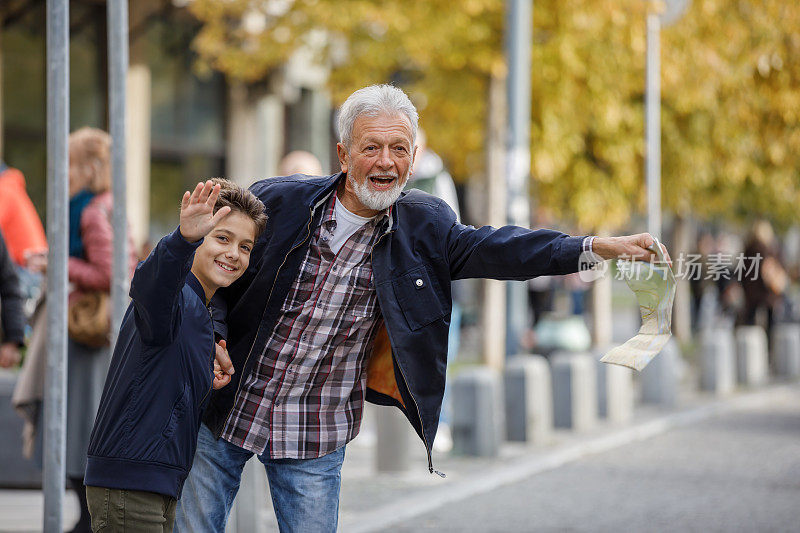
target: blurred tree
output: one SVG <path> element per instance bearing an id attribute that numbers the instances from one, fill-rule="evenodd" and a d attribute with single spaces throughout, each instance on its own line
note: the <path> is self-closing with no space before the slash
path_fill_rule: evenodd
<path id="1" fill-rule="evenodd" d="M 534 28 L 531 151 L 535 195 L 538 202 L 551 208 L 560 219 L 572 219 L 581 231 L 611 230 L 625 224 L 633 209 L 644 205 L 643 175 L 645 16 L 645 3 L 640 0 L 572 0 L 568 2 L 538 1 L 534 3 Z"/>
<path id="2" fill-rule="evenodd" d="M 800 161 L 800 4 L 775 0 L 694 0 L 689 12 L 676 25 L 662 32 L 663 199 L 667 210 L 701 217 L 741 218 L 759 212 L 782 224 L 796 218 Z M 457 181 L 483 171 L 488 81 L 491 75 L 504 75 L 503 36 L 505 2 L 501 0 L 408 0 L 402 2 L 311 0 L 194 0 L 189 7 L 204 25 L 193 43 L 200 56 L 199 68 L 218 69 L 234 79 L 250 82 L 262 79 L 301 48 L 315 52 L 320 62 L 332 66 L 330 88 L 337 104 L 352 91 L 366 84 L 393 81 L 404 86 L 419 107 L 430 145 L 446 159 Z M 640 0 L 535 0 L 531 140 L 533 195 L 557 216 L 573 221 L 580 230 L 616 229 L 644 207 L 644 117 L 645 3 Z"/>
<path id="3" fill-rule="evenodd" d="M 195 0 L 189 8 L 204 24 L 194 43 L 201 59 L 200 68 L 218 69 L 235 79 L 250 82 L 261 79 L 288 59 L 301 47 L 314 52 L 321 63 L 333 66 L 329 82 L 334 101 L 338 104 L 352 91 L 371 83 L 395 82 L 405 88 L 418 107 L 433 148 L 446 158 L 454 175 L 461 180 L 483 166 L 485 103 L 490 73 L 506 69 L 502 54 L 503 2 L 495 0 L 465 0 L 456 7 L 448 0 L 419 0 L 391 3 L 369 0 L 334 1 L 326 0 L 265 1 L 235 0 L 220 2 L 213 0 Z"/>
<path id="4" fill-rule="evenodd" d="M 707 217 L 738 220 L 750 219 L 760 213 L 782 226 L 797 221 L 797 207 L 800 201 L 800 3 L 777 0 L 696 0 L 685 18 L 663 33 L 663 171 L 665 178 L 665 203 L 679 214 L 699 213 Z"/>

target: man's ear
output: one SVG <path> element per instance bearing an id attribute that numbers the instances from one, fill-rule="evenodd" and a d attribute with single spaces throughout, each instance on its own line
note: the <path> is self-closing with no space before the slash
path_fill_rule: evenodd
<path id="1" fill-rule="evenodd" d="M 347 150 L 342 143 L 337 143 L 337 153 L 340 164 L 341 171 L 344 173 L 348 173 L 348 155 Z"/>

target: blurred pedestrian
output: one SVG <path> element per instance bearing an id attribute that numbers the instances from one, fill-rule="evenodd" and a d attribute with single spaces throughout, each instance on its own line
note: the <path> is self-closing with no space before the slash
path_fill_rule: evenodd
<path id="1" fill-rule="evenodd" d="M 27 266 L 31 257 L 46 253 L 47 247 L 45 232 L 40 219 L 30 198 L 27 193 L 25 179 L 23 173 L 18 169 L 9 167 L 0 159 L 0 230 L 4 235 L 8 252 L 15 263 L 20 266 Z"/>
<path id="2" fill-rule="evenodd" d="M 776 309 L 779 304 L 788 285 L 788 277 L 779 258 L 777 242 L 771 224 L 765 220 L 759 220 L 754 223 L 746 243 L 744 253 L 744 272 L 758 272 L 758 275 L 743 275 L 741 282 L 744 294 L 744 308 L 740 323 L 747 325 L 760 325 L 769 332 L 772 326 Z"/>
<path id="3" fill-rule="evenodd" d="M 553 306 L 555 290 L 555 279 L 550 276 L 540 276 L 527 281 L 528 297 L 532 326 L 536 326 L 541 319 L 548 313 L 553 311 Z"/>
<path id="4" fill-rule="evenodd" d="M 296 174 L 302 174 L 312 176 L 317 176 L 322 174 L 322 167 L 318 158 L 313 154 L 309 152 L 301 150 L 296 150 L 285 155 L 281 160 L 279 164 L 279 174 L 282 176 L 288 176 Z"/>
<path id="5" fill-rule="evenodd" d="M 23 344 L 25 319 L 22 309 L 22 298 L 17 274 L 2 234 L 0 234 L 0 367 L 7 368 L 14 366 L 20 362 L 20 348 Z"/>
<path id="6" fill-rule="evenodd" d="M 586 295 L 590 285 L 588 282 L 582 280 L 577 272 L 563 277 L 564 288 L 569 292 L 570 296 L 571 308 L 570 310 L 571 314 L 576 316 L 583 315 L 586 303 Z"/>
<path id="7" fill-rule="evenodd" d="M 42 283 L 41 264 L 46 261 L 47 246 L 45 232 L 37 212 L 26 190 L 25 179 L 21 171 L 9 167 L 0 159 L 0 233 L 4 235 L 9 253 L 16 266 L 24 307 L 25 317 L 32 315 L 36 302 L 40 296 Z"/>

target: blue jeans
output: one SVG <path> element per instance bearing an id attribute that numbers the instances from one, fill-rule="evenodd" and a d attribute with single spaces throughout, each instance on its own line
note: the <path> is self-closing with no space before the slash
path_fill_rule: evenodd
<path id="1" fill-rule="evenodd" d="M 281 532 L 335 532 L 337 528 L 341 470 L 345 449 L 343 445 L 337 450 L 320 458 L 308 459 L 269 459 L 264 453 L 258 457 L 266 469 L 274 509 Z M 224 532 L 226 522 L 239 486 L 243 467 L 253 453 L 220 439 L 215 439 L 209 428 L 203 423 L 199 432 L 197 449 L 191 471 L 185 483 L 176 513 L 175 532 L 199 533 L 212 532 Z"/>

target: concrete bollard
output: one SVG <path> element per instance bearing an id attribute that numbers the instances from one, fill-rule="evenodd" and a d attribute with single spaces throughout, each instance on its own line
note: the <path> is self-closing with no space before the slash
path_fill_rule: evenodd
<path id="1" fill-rule="evenodd" d="M 509 360 L 505 368 L 504 379 L 506 430 L 506 439 L 510 441 L 531 442 L 539 444 L 548 442 L 552 436 L 553 420 L 552 392 L 550 368 L 545 358 L 538 355 L 519 355 Z"/>
<path id="2" fill-rule="evenodd" d="M 552 366 L 552 378 L 554 414 L 554 423 L 556 427 L 566 428 L 582 431 L 588 430 L 595 426 L 597 419 L 597 391 L 596 362 L 594 357 L 590 354 L 561 352 L 553 355 L 551 360 Z"/>
<path id="3" fill-rule="evenodd" d="M 655 404 L 666 407 L 674 407 L 677 402 L 681 360 L 681 352 L 676 340 L 672 337 L 666 344 L 660 353 L 640 372 L 641 394 L 641 402 L 649 404 Z"/>
<path id="4" fill-rule="evenodd" d="M 399 409 L 393 407 L 381 406 L 376 411 L 375 416 L 377 436 L 376 457 L 375 465 L 378 472 L 400 472 L 408 470 L 410 465 L 409 452 L 411 446 L 413 429 Z"/>
<path id="5" fill-rule="evenodd" d="M 772 333 L 772 359 L 776 375 L 784 377 L 794 378 L 800 376 L 800 324 L 792 323 L 782 323 L 774 325 Z"/>
<path id="6" fill-rule="evenodd" d="M 225 530 L 226 533 L 266 533 L 271 530 L 270 524 L 276 523 L 271 502 L 266 473 L 264 466 L 255 455 L 249 459 L 243 469 L 239 489 L 233 504 Z"/>
<path id="7" fill-rule="evenodd" d="M 496 372 L 486 367 L 474 367 L 458 373 L 453 379 L 452 392 L 453 411 L 452 424 L 453 452 L 457 454 L 492 457 L 497 455 L 505 430 L 500 377 Z"/>
<path id="8" fill-rule="evenodd" d="M 602 363 L 598 361 L 608 350 L 594 352 L 597 368 L 598 416 L 616 424 L 622 424 L 630 421 L 633 416 L 633 381 L 631 369 L 617 365 Z"/>
<path id="9" fill-rule="evenodd" d="M 768 352 L 766 331 L 760 326 L 741 326 L 736 328 L 735 333 L 736 344 L 737 378 L 739 383 L 750 386 L 758 386 L 766 383 L 768 376 Z"/>
<path id="10" fill-rule="evenodd" d="M 700 359 L 701 363 L 701 390 L 713 392 L 718 395 L 724 395 L 733 391 L 736 383 L 736 361 L 735 344 L 732 331 L 726 328 L 716 328 L 705 331 L 702 338 Z"/>

